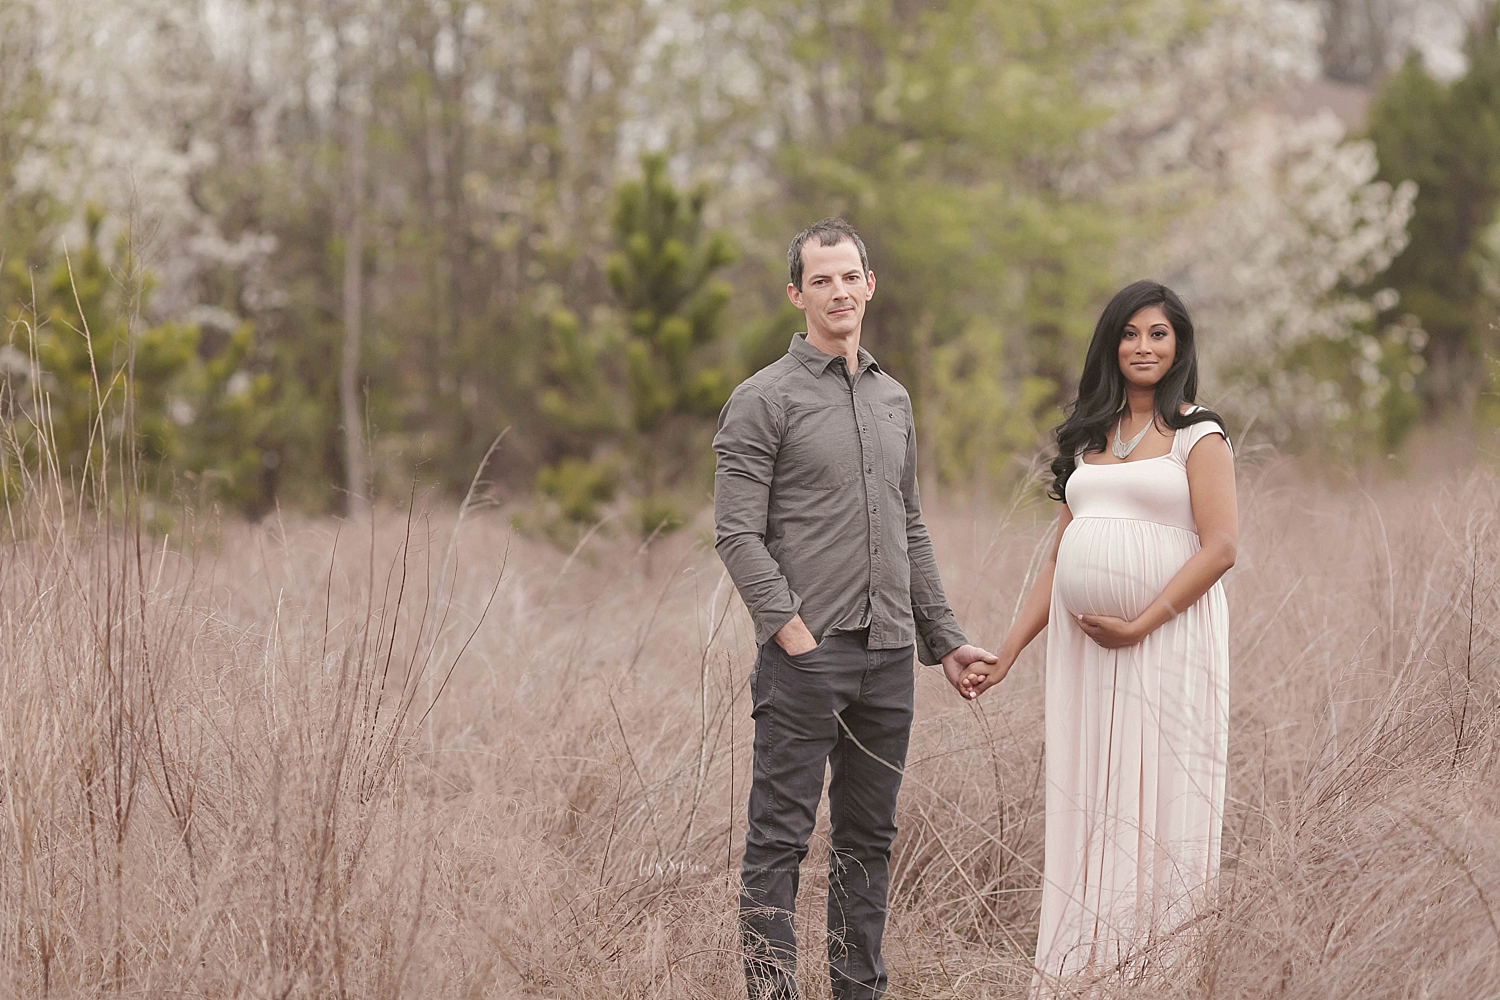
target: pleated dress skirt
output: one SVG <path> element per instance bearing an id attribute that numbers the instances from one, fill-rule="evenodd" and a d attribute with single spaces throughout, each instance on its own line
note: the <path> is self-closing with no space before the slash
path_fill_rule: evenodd
<path id="1" fill-rule="evenodd" d="M 1200 545 L 1197 533 L 1184 527 L 1129 517 L 1074 516 L 1059 547 L 1048 631 L 1045 708 L 1046 800 L 1045 868 L 1036 962 L 1036 990 L 1045 996 L 1076 977 L 1149 976 L 1172 970 L 1191 938 L 1192 919 L 1209 894 L 1218 869 L 1225 789 L 1228 718 L 1228 617 L 1223 585 L 1217 584 L 1191 607 L 1134 646 L 1111 650 L 1098 646 L 1080 629 L 1075 616 L 1086 612 L 1133 619 L 1146 609 Z"/>

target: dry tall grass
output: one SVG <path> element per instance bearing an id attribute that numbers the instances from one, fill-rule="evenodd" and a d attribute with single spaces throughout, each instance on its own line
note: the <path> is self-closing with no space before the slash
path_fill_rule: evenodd
<path id="1" fill-rule="evenodd" d="M 151 541 L 130 529 L 37 500 L 12 505 L 0 566 L 0 987 L 5 996 L 720 998 L 739 995 L 733 890 L 749 768 L 748 674 L 754 653 L 748 623 L 699 527 L 643 551 L 596 535 L 570 556 L 512 537 L 502 516 L 385 512 L 372 529 L 287 519 Z M 1493 476 L 1334 494 L 1247 468 L 1241 562 L 1229 579 L 1233 624 L 1233 727 L 1226 865 L 1217 905 L 1199 927 L 1194 973 L 1165 984 L 1113 984 L 1107 996 L 1465 998 L 1500 995 L 1500 734 L 1496 727 L 1500 590 L 1500 484 Z M 1040 650 L 1033 649 L 1004 685 L 971 707 L 925 668 L 895 855 L 887 951 L 896 997 L 1020 997 L 1029 978 L 1042 843 Z M 1007 626 L 1047 528 L 1032 514 L 936 512 L 932 519 L 949 590 L 972 636 L 995 642 Z M 815 847 L 802 886 L 806 993 L 821 995 L 822 856 Z"/>

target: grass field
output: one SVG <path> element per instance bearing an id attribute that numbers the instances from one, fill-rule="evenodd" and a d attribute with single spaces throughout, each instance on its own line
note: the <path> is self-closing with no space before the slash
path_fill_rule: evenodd
<path id="1" fill-rule="evenodd" d="M 0 988 L 4 996 L 721 998 L 741 995 L 732 900 L 750 760 L 747 681 L 754 654 L 748 622 L 698 524 L 647 549 L 596 534 L 571 555 L 512 535 L 503 511 L 472 511 L 456 531 L 452 510 L 381 511 L 372 527 L 274 518 L 260 525 L 192 526 L 163 540 L 40 499 L 11 505 L 0 564 Z M 1192 967 L 1166 983 L 1108 983 L 1098 995 L 1136 997 L 1476 998 L 1500 995 L 1500 482 L 1488 475 L 1359 491 L 1306 486 L 1277 464 L 1242 463 L 1242 550 L 1231 577 L 1233 700 L 1225 867 L 1215 907 L 1196 929 Z M 962 704 L 933 668 L 922 668 L 911 761 L 901 804 L 887 951 L 895 997 L 1022 997 L 1028 980 L 1041 861 L 1041 649 L 978 705 Z M 950 597 L 975 641 L 999 642 L 1046 537 L 1046 507 L 1011 511 L 936 509 L 930 516 Z M 806 995 L 827 995 L 820 955 L 824 857 L 820 842 L 806 864 L 801 907 Z"/>

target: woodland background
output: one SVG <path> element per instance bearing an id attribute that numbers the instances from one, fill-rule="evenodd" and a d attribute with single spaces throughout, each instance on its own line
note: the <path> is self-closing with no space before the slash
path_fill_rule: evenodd
<path id="1" fill-rule="evenodd" d="M 1070 984 L 1091 1000 L 1465 1000 L 1500 997 L 1500 367 L 1500 10 L 1474 0 L 219 0 L 0 0 L 0 995 L 31 997 L 695 999 L 742 996 L 735 899 L 748 776 L 753 629 L 711 547 L 709 439 L 718 407 L 736 381 L 782 352 L 799 319 L 783 297 L 787 239 L 817 217 L 843 213 L 865 232 L 879 282 L 866 341 L 916 402 L 925 513 L 957 616 L 975 642 L 1003 637 L 1053 537 L 1038 470 L 1101 304 L 1123 282 L 1153 274 L 1181 290 L 1197 318 L 1207 402 L 1223 412 L 1236 445 L 1242 542 L 1231 574 L 1230 746 L 1222 876 L 1192 925 L 1158 930 L 1184 958 L 1166 975 Z M 922 668 L 892 861 L 890 1000 L 1028 997 L 1043 863 L 1043 650 L 1034 644 L 1002 686 L 971 703 Z M 822 815 L 801 873 L 802 993 L 826 997 L 821 921 L 828 826 Z"/>
<path id="2" fill-rule="evenodd" d="M 1355 465 L 1384 461 L 1418 424 L 1494 427 L 1500 262 L 1500 44 L 1493 5 L 1457 0 L 825 0 L 0 0 L 0 306 L 8 320 L 1 362 L 9 476 L 39 453 L 34 427 L 49 420 L 62 467 L 78 471 L 97 457 L 96 412 L 132 405 L 153 494 L 259 518 L 276 507 L 331 513 L 432 485 L 457 500 L 479 479 L 481 499 L 535 497 L 530 522 L 565 542 L 605 515 L 642 534 L 684 522 L 707 498 L 712 419 L 735 382 L 779 354 L 800 320 L 783 298 L 785 241 L 814 218 L 841 213 L 864 231 L 880 283 L 866 341 L 915 397 L 928 490 L 1000 496 L 1026 476 L 1068 396 L 1098 307 L 1118 285 L 1148 274 L 1179 288 L 1195 312 L 1208 371 L 1204 397 L 1253 439 Z M 44 415 L 34 395 L 57 389 Z"/>

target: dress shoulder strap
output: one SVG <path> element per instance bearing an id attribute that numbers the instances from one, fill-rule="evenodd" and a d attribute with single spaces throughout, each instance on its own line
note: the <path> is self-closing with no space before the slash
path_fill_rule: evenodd
<path id="1" fill-rule="evenodd" d="M 1173 452 L 1179 460 L 1185 463 L 1192 449 L 1202 438 L 1211 434 L 1220 434 L 1228 442 L 1227 433 L 1216 420 L 1196 422 L 1176 432 L 1173 443 Z M 1201 406 L 1194 405 L 1186 412 L 1190 414 L 1202 410 Z"/>

